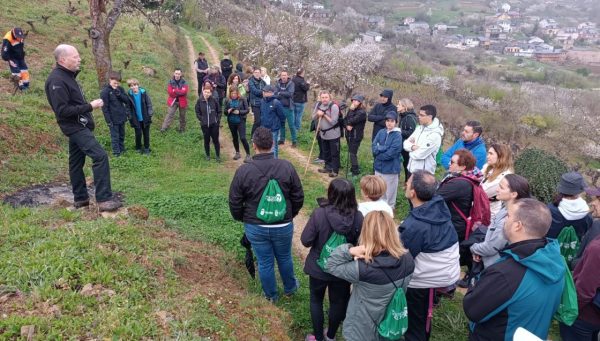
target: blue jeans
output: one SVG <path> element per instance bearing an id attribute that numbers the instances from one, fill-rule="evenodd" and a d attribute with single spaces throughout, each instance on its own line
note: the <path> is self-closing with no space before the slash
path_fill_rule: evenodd
<path id="1" fill-rule="evenodd" d="M 297 134 L 299 132 L 301 128 L 302 118 L 305 106 L 306 103 L 294 103 L 294 120 L 296 131 Z"/>
<path id="2" fill-rule="evenodd" d="M 297 141 L 296 124 L 295 126 L 294 118 L 295 116 L 294 111 L 292 108 L 285 107 L 283 108 L 290 131 L 291 139 L 291 141 L 294 143 L 298 142 Z M 283 123 L 281 127 L 281 132 L 279 136 L 279 141 L 285 141 L 286 132 L 285 127 L 285 122 Z"/>
<path id="3" fill-rule="evenodd" d="M 274 154 L 274 158 L 277 159 L 278 157 L 278 139 L 280 131 L 278 130 L 276 131 L 272 131 L 273 139 L 273 146 L 272 150 Z"/>
<path id="4" fill-rule="evenodd" d="M 579 319 L 577 319 L 572 326 L 568 326 L 562 323 L 559 324 L 560 334 L 563 341 L 593 341 L 597 340 L 597 334 L 600 329 L 600 325 L 594 325 Z"/>
<path id="5" fill-rule="evenodd" d="M 281 227 L 270 228 L 246 223 L 244 224 L 246 236 L 252 245 L 252 248 L 257 258 L 259 276 L 263 290 L 267 298 L 273 300 L 278 300 L 278 295 L 274 270 L 274 258 L 277 262 L 279 271 L 283 284 L 285 294 L 293 294 L 297 289 L 297 281 L 294 273 L 291 248 L 292 244 L 293 228 L 293 224 L 291 221 L 288 225 Z"/>

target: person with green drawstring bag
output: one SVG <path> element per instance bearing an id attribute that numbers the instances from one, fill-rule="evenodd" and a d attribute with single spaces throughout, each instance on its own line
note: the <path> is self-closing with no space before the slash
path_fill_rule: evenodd
<path id="1" fill-rule="evenodd" d="M 415 268 L 415 264 L 412 255 L 402 244 L 397 226 L 389 214 L 381 211 L 373 211 L 368 213 L 364 220 L 358 246 L 354 247 L 350 244 L 344 244 L 336 248 L 327 261 L 327 272 L 352 284 L 352 292 L 343 325 L 343 336 L 346 341 L 376 341 L 390 339 L 399 340 L 407 325 L 405 310 L 406 304 L 402 308 L 402 296 L 408 285 Z M 387 319 L 396 312 L 397 320 Z"/>
<path id="2" fill-rule="evenodd" d="M 304 272 L 309 275 L 310 307 L 313 333 L 307 335 L 305 340 L 313 341 L 334 340 L 339 326 L 344 318 L 350 294 L 350 283 L 325 272 L 330 255 L 340 245 L 348 243 L 357 244 L 364 218 L 358 208 L 354 185 L 346 178 L 336 178 L 330 182 L 327 192 L 327 198 L 316 199 L 319 205 L 313 212 L 301 236 L 301 241 L 304 246 L 311 248 L 304 265 Z M 324 329 L 323 303 L 326 290 L 329 295 L 329 304 L 328 329 Z"/>

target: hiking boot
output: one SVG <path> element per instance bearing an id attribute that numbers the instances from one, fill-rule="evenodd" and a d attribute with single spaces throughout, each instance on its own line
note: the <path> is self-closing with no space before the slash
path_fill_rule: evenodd
<path id="1" fill-rule="evenodd" d="M 210 161 L 210 156 L 208 155 L 206 155 L 205 158 L 206 161 Z"/>
<path id="2" fill-rule="evenodd" d="M 329 177 L 334 178 L 338 176 L 338 173 L 336 172 L 330 172 L 329 175 Z"/>
<path id="3" fill-rule="evenodd" d="M 185 129 L 180 128 L 179 130 L 178 128 L 178 131 L 180 134 L 185 133 Z"/>
<path id="4" fill-rule="evenodd" d="M 151 150 L 149 149 L 151 148 L 145 148 L 142 153 L 142 154 L 147 155 L 149 155 Z"/>
<path id="5" fill-rule="evenodd" d="M 167 129 L 165 128 L 161 128 L 160 131 L 160 133 L 166 133 Z"/>
<path id="6" fill-rule="evenodd" d="M 220 156 L 216 156 L 216 158 L 215 158 L 217 163 L 221 163 L 221 159 Z"/>
<path id="7" fill-rule="evenodd" d="M 282 141 L 278 141 L 278 145 L 284 145 L 285 141 L 281 140 Z"/>
<path id="8" fill-rule="evenodd" d="M 100 202 L 97 204 L 100 212 L 104 212 L 106 211 L 108 212 L 115 211 L 118 209 L 123 206 L 121 202 L 113 199 L 108 201 Z"/>
<path id="9" fill-rule="evenodd" d="M 305 338 L 305 341 L 317 341 L 315 336 L 312 334 L 307 334 Z"/>
<path id="10" fill-rule="evenodd" d="M 324 163 L 324 160 L 320 159 L 321 158 L 317 158 L 313 160 L 313 163 L 319 164 Z"/>
<path id="11" fill-rule="evenodd" d="M 291 146 L 293 148 L 297 148 L 297 142 L 293 142 Z"/>
<path id="12" fill-rule="evenodd" d="M 73 205 L 75 209 L 80 209 L 78 208 L 86 207 L 90 205 L 89 199 L 87 199 L 88 200 L 75 201 Z"/>
<path id="13" fill-rule="evenodd" d="M 236 152 L 233 158 L 233 160 L 237 160 L 241 158 L 241 156 L 239 152 Z"/>
<path id="14" fill-rule="evenodd" d="M 329 169 L 325 168 L 322 168 L 318 169 L 318 172 L 321 173 L 329 173 L 333 172 Z"/>
<path id="15" fill-rule="evenodd" d="M 248 163 L 252 161 L 252 157 L 250 155 L 246 155 L 246 156 L 243 162 L 246 163 Z"/>

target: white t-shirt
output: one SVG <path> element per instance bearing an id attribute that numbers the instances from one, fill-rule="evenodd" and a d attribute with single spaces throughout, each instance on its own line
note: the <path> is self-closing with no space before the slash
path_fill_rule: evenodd
<path id="1" fill-rule="evenodd" d="M 388 213 L 393 218 L 394 216 L 392 208 L 388 205 L 386 201 L 380 198 L 379 200 L 375 201 L 371 201 L 363 202 L 358 204 L 358 209 L 363 215 L 365 218 L 367 214 L 372 211 L 383 211 Z"/>

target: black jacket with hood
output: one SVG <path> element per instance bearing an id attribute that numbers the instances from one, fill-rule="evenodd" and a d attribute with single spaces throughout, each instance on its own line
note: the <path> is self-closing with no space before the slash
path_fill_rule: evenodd
<path id="1" fill-rule="evenodd" d="M 281 159 L 275 159 L 273 153 L 262 153 L 253 156 L 252 162 L 241 165 L 237 170 L 231 183 L 229 193 L 229 206 L 232 217 L 236 220 L 251 224 L 262 225 L 268 225 L 256 217 L 256 211 L 265 188 L 270 178 L 276 179 L 286 200 L 287 211 L 283 220 L 275 224 L 288 223 L 298 214 L 304 203 L 304 195 L 301 181 L 294 167 L 289 161 Z"/>
<path id="2" fill-rule="evenodd" d="M 379 130 L 386 128 L 385 123 L 385 114 L 390 111 L 397 112 L 397 107 L 392 103 L 393 95 L 393 90 L 387 89 L 382 91 L 381 95 L 387 97 L 387 103 L 379 103 L 375 105 L 371 111 L 368 116 L 368 121 L 372 122 L 374 123 L 373 127 L 372 138 L 373 141 Z"/>
<path id="3" fill-rule="evenodd" d="M 292 82 L 294 83 L 294 93 L 292 99 L 294 103 L 306 103 L 307 101 L 307 92 L 310 88 L 309 82 L 308 84 L 303 77 L 297 75 L 292 78 Z"/>
<path id="4" fill-rule="evenodd" d="M 367 118 L 366 112 L 363 107 L 353 110 L 348 110 L 346 118 L 344 120 L 345 126 L 352 126 L 352 131 L 346 131 L 345 134 L 349 141 L 362 141 L 364 134 L 364 130 Z"/>
<path id="5" fill-rule="evenodd" d="M 399 126 L 400 126 L 403 139 L 404 140 L 408 139 L 415 130 L 418 124 L 418 120 L 415 112 L 413 110 L 400 113 L 400 122 Z"/>
<path id="6" fill-rule="evenodd" d="M 85 99 L 83 92 L 75 78 L 80 71 L 74 72 L 69 70 L 57 64 L 48 77 L 45 84 L 45 92 L 49 103 L 55 114 L 57 122 L 64 135 L 69 136 L 84 129 L 94 130 L 95 125 L 92 113 L 93 108 Z"/>
<path id="7" fill-rule="evenodd" d="M 301 235 L 301 241 L 304 246 L 311 248 L 305 261 L 304 272 L 310 276 L 325 281 L 340 281 L 340 279 L 323 271 L 317 263 L 323 248 L 334 231 L 345 236 L 348 243 L 355 245 L 360 234 L 363 221 L 362 213 L 357 209 L 354 213 L 345 215 L 336 208 L 328 203 L 325 198 L 316 199 L 320 206 L 314 210 Z"/>
<path id="8" fill-rule="evenodd" d="M 130 109 L 130 100 L 124 89 L 119 85 L 115 90 L 107 83 L 100 94 L 100 97 L 104 103 L 102 110 L 107 124 L 124 124 L 129 119 L 131 114 Z"/>

